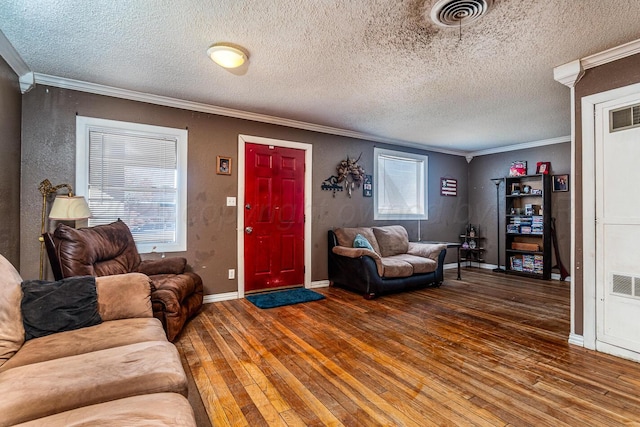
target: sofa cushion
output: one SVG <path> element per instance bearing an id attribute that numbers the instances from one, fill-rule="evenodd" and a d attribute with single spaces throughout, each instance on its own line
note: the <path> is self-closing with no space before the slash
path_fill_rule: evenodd
<path id="1" fill-rule="evenodd" d="M 379 254 L 383 257 L 391 256 L 404 253 L 407 253 L 409 245 L 407 232 L 405 228 L 401 226 L 385 226 L 383 227 L 373 227 L 373 231 L 380 250 Z"/>
<path id="2" fill-rule="evenodd" d="M 96 278 L 96 285 L 98 300 L 98 309 L 103 321 L 141 317 L 153 317 L 151 302 L 151 284 L 149 276 L 139 273 L 130 273 L 110 276 L 104 276 Z"/>
<path id="3" fill-rule="evenodd" d="M 372 228 L 364 227 L 358 228 L 336 228 L 334 231 L 339 245 L 342 246 L 352 248 L 355 237 L 359 234 L 368 240 L 372 247 L 374 251 L 380 255 L 380 249 L 378 243 L 374 234 Z"/>
<path id="4" fill-rule="evenodd" d="M 159 320 L 153 317 L 135 318 L 112 321 L 107 321 L 95 326 L 55 334 L 29 340 L 19 349 L 17 353 L 0 368 L 0 372 L 16 367 L 76 355 L 148 341 L 166 341 L 165 333 Z"/>
<path id="5" fill-rule="evenodd" d="M 399 254 L 393 257 L 393 258 L 401 260 L 406 262 L 412 265 L 413 269 L 413 274 L 418 274 L 431 273 L 437 269 L 437 262 L 432 259 L 408 254 Z"/>
<path id="6" fill-rule="evenodd" d="M 0 427 L 28 421 L 81 407 L 137 395 L 162 392 L 175 392 L 186 396 L 187 388 L 187 380 L 176 348 L 168 342 L 155 341 L 139 343 L 26 365 L 0 372 L 0 415 Z"/>
<path id="7" fill-rule="evenodd" d="M 98 324 L 103 322 L 98 312 L 98 307 L 95 280 L 94 276 L 79 276 L 68 278 L 53 282 L 38 280 L 30 280 L 22 282 L 23 297 L 21 303 L 21 308 L 26 340 L 48 335 L 59 332 L 73 330 Z"/>
<path id="8" fill-rule="evenodd" d="M 401 259 L 394 256 L 389 257 L 382 257 L 381 260 L 383 267 L 383 277 L 387 278 L 402 277 L 410 277 L 413 273 L 413 266 L 409 263 Z"/>
<path id="9" fill-rule="evenodd" d="M 373 251 L 373 248 L 369 241 L 363 236 L 361 234 L 357 234 L 354 240 L 353 245 L 354 248 L 360 248 L 369 249 L 369 250 Z"/>
<path id="10" fill-rule="evenodd" d="M 21 427 L 38 427 L 45 426 L 49 427 L 120 426 L 134 427 L 151 426 L 170 426 L 185 427 L 196 426 L 195 418 L 189 402 L 184 396 L 174 393 L 155 393 L 131 397 L 79 408 L 17 425 Z"/>
<path id="11" fill-rule="evenodd" d="M 57 255 L 60 261 L 63 277 L 82 275 L 104 276 L 109 275 L 122 274 L 136 271 L 141 259 L 134 242 L 133 237 L 127 225 L 119 220 L 113 223 L 91 227 L 75 229 L 64 224 L 58 224 L 53 234 L 54 241 Z"/>
<path id="12" fill-rule="evenodd" d="M 21 288 L 22 279 L 17 271 L 7 259 L 0 255 L 0 367 L 17 352 L 24 343 L 25 333 L 22 319 L 21 310 L 22 291 Z"/>

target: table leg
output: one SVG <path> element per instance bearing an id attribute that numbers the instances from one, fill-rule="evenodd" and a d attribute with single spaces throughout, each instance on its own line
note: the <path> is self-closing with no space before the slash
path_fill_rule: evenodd
<path id="1" fill-rule="evenodd" d="M 461 247 L 458 247 L 457 250 L 457 280 L 461 280 L 461 272 L 460 257 L 460 253 Z"/>

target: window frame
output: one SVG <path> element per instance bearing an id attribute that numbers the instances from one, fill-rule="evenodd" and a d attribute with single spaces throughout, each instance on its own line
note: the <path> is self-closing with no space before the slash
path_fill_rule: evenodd
<path id="1" fill-rule="evenodd" d="M 175 242 L 170 243 L 162 242 L 152 242 L 136 243 L 137 248 L 140 253 L 165 252 L 184 252 L 187 248 L 187 163 L 188 130 L 136 123 L 81 116 L 76 116 L 76 194 L 87 197 L 89 188 L 89 153 L 90 133 L 91 129 L 112 130 L 119 132 L 155 138 L 175 138 L 176 142 L 177 167 L 176 186 L 176 220 L 175 227 L 176 235 Z"/>
<path id="2" fill-rule="evenodd" d="M 374 220 L 428 220 L 428 156 L 424 154 L 418 154 L 393 150 L 374 147 L 374 190 L 373 194 L 374 204 Z M 384 213 L 380 211 L 381 206 L 378 204 L 381 202 L 380 191 L 381 175 L 382 171 L 379 168 L 379 162 L 381 157 L 394 157 L 403 160 L 420 162 L 422 166 L 420 176 L 416 177 L 416 187 L 423 187 L 418 189 L 416 193 L 422 197 L 422 213 Z"/>

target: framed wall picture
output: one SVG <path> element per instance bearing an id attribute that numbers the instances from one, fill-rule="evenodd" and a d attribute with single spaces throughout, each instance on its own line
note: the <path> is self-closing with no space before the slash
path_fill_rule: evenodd
<path id="1" fill-rule="evenodd" d="M 457 196 L 457 179 L 449 178 L 443 178 L 445 177 L 441 178 L 441 196 Z"/>
<path id="2" fill-rule="evenodd" d="M 564 174 L 562 175 L 553 175 L 553 192 L 565 192 L 569 191 L 569 176 L 568 174 Z"/>
<path id="3" fill-rule="evenodd" d="M 372 197 L 373 194 L 372 189 L 372 175 L 364 175 L 363 184 L 363 197 Z"/>
<path id="4" fill-rule="evenodd" d="M 549 174 L 550 170 L 550 162 L 537 162 L 537 165 L 536 174 Z"/>
<path id="5" fill-rule="evenodd" d="M 220 175 L 231 175 L 231 157 L 223 156 L 217 156 L 216 163 L 216 173 Z"/>

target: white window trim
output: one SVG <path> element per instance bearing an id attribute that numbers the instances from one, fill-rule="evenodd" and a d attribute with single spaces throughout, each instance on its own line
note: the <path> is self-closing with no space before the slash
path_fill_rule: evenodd
<path id="1" fill-rule="evenodd" d="M 76 184 L 75 189 L 77 195 L 87 196 L 88 192 L 89 144 L 89 130 L 95 128 L 110 129 L 140 133 L 151 134 L 167 137 L 176 138 L 177 142 L 177 162 L 178 166 L 177 187 L 177 201 L 178 205 L 176 223 L 176 243 L 150 243 L 136 244 L 139 253 L 164 252 L 182 252 L 187 250 L 187 229 L 186 225 L 187 211 L 187 175 L 188 131 L 184 129 L 180 129 L 88 117 L 76 116 Z"/>
<path id="2" fill-rule="evenodd" d="M 373 193 L 374 203 L 374 220 L 428 220 L 428 156 L 424 155 L 385 149 L 374 147 L 374 189 Z M 379 181 L 378 160 L 380 155 L 390 156 L 407 159 L 411 159 L 423 162 L 424 168 L 424 173 L 422 185 L 422 195 L 424 202 L 424 214 L 384 214 L 379 212 L 378 204 L 379 198 Z"/>

